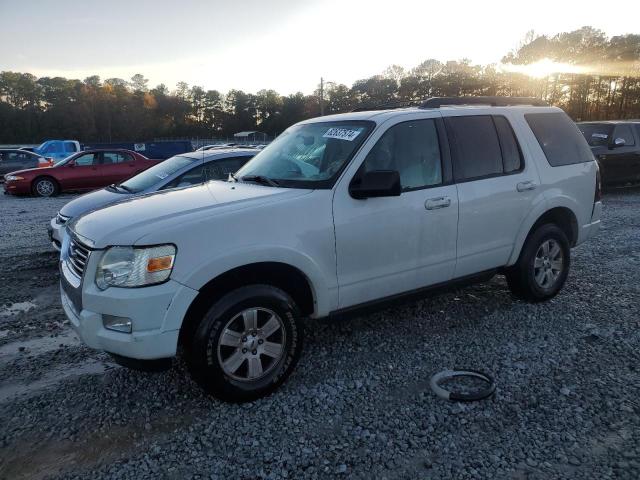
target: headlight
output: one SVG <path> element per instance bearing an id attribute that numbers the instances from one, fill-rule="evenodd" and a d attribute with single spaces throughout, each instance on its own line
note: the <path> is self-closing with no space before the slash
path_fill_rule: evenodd
<path id="1" fill-rule="evenodd" d="M 20 176 L 14 175 L 5 175 L 5 180 L 8 181 L 13 181 L 22 180 L 25 178 Z"/>
<path id="2" fill-rule="evenodd" d="M 115 246 L 107 249 L 103 254 L 98 266 L 96 274 L 96 284 L 100 290 L 104 290 L 111 286 L 131 288 L 161 283 L 169 279 L 174 263 L 176 248 L 172 245 L 161 245 L 152 247 L 139 248 Z"/>

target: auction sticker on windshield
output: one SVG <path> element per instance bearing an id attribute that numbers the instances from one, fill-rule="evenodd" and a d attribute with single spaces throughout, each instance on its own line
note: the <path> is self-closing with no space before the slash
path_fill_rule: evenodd
<path id="1" fill-rule="evenodd" d="M 359 134 L 361 130 L 356 130 L 341 128 L 333 127 L 328 129 L 328 131 L 322 136 L 325 138 L 333 138 L 342 140 L 353 141 Z"/>

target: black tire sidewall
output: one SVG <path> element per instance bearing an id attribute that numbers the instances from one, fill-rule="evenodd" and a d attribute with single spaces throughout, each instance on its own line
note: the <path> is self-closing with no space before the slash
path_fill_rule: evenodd
<path id="1" fill-rule="evenodd" d="M 191 342 L 187 358 L 195 379 L 210 393 L 223 400 L 234 402 L 250 401 L 269 394 L 284 382 L 294 368 L 301 353 L 303 340 L 299 309 L 291 297 L 280 289 L 266 285 L 250 285 L 236 290 L 224 296 L 209 309 L 196 329 Z M 240 382 L 226 375 L 219 362 L 217 352 L 218 339 L 228 321 L 243 310 L 252 307 L 261 307 L 270 309 L 279 315 L 284 325 L 286 335 L 285 352 L 272 373 L 254 382 Z"/>
<path id="2" fill-rule="evenodd" d="M 528 298 L 533 301 L 543 301 L 554 297 L 562 288 L 568 276 L 570 265 L 570 244 L 565 234 L 558 226 L 551 224 L 546 224 L 539 227 L 531 236 L 526 243 L 521 260 L 518 267 L 520 271 L 522 285 L 525 287 L 525 293 Z M 538 285 L 535 279 L 534 268 L 534 262 L 536 254 L 540 246 L 546 241 L 551 239 L 556 240 L 562 249 L 563 259 L 563 269 L 560 276 L 552 287 L 548 289 L 544 289 Z"/>

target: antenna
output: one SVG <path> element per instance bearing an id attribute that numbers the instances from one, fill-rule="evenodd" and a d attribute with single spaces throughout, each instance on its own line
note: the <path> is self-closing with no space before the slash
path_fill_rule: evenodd
<path id="1" fill-rule="evenodd" d="M 320 82 L 320 94 L 319 98 L 320 110 L 320 115 L 323 116 L 324 114 L 324 94 L 323 81 L 323 77 L 321 77 Z"/>

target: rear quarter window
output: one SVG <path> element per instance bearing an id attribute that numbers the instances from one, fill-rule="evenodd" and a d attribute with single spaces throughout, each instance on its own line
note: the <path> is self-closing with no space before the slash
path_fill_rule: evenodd
<path id="1" fill-rule="evenodd" d="M 536 138 L 546 157 L 549 164 L 554 167 L 588 162 L 594 160 L 593 154 L 576 124 L 565 114 L 561 112 L 543 112 L 524 114 L 525 118 Z"/>

